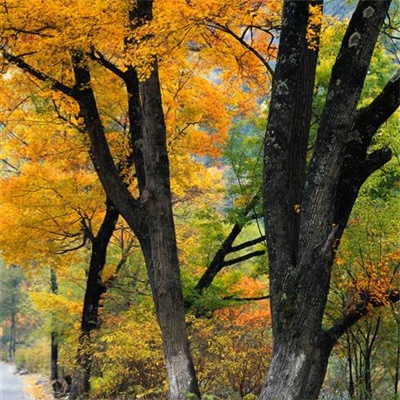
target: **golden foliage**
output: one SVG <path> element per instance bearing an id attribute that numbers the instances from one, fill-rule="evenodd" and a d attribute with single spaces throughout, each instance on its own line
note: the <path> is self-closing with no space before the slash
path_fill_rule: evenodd
<path id="1" fill-rule="evenodd" d="M 323 20 L 322 5 L 315 5 L 309 4 L 309 16 L 307 29 L 306 36 L 309 50 L 318 50 L 319 34 L 320 30 Z"/>
<path id="2" fill-rule="evenodd" d="M 129 146 L 126 90 L 121 79 L 98 62 L 101 57 L 123 72 L 133 65 L 142 80 L 150 74 L 153 60 L 159 61 L 168 145 L 171 163 L 171 185 L 176 207 L 182 215 L 193 213 L 220 199 L 222 170 L 218 169 L 218 159 L 235 117 L 250 116 L 257 112 L 259 100 L 268 94 L 269 82 L 266 66 L 277 55 L 272 33 L 279 22 L 282 2 L 252 1 L 155 1 L 153 21 L 128 21 L 132 3 L 125 1 L 75 0 L 44 2 L 40 0 L 10 0 L 0 6 L 1 64 L 3 71 L 0 93 L 0 115 L 4 125 L 0 131 L 2 143 L 1 158 L 7 161 L 9 168 L 0 183 L 1 199 L 0 211 L 5 217 L 0 235 L 0 244 L 6 259 L 26 267 L 54 266 L 73 282 L 82 284 L 84 276 L 72 277 L 74 268 L 87 262 L 87 247 L 77 252 L 63 253 L 84 243 L 87 224 L 96 233 L 104 213 L 104 195 L 88 157 L 88 144 L 76 103 L 65 95 L 51 90 L 53 79 L 64 85 L 74 88 L 74 76 L 71 64 L 71 50 L 82 50 L 88 57 L 96 99 L 113 157 L 117 164 L 124 163 L 131 150 Z M 133 311 L 106 316 L 104 329 L 99 334 L 94 359 L 93 396 L 119 396 L 121 391 L 136 395 L 157 395 L 165 389 L 165 381 L 160 336 L 152 310 L 143 302 Z M 270 343 L 265 327 L 269 324 L 268 306 L 265 302 L 261 307 L 243 306 L 232 312 L 223 309 L 217 316 L 217 326 L 201 320 L 193 322 L 192 340 L 198 356 L 205 389 L 217 392 L 229 387 L 238 392 L 237 375 L 243 376 L 250 390 L 258 390 L 269 355 Z M 58 296 L 41 292 L 30 294 L 35 306 L 43 315 L 68 316 L 75 326 L 82 304 L 67 293 Z M 182 224 L 178 231 L 178 240 L 182 246 L 181 257 L 189 265 L 195 238 Z M 5 57 L 8 52 L 29 64 L 32 69 L 48 76 L 44 83 L 19 70 Z M 63 342 L 63 362 L 71 367 L 77 339 L 71 333 Z M 260 292 L 264 288 L 254 281 L 243 279 L 234 290 L 250 296 Z M 111 261 L 104 270 L 103 280 L 113 277 L 115 267 Z M 130 188 L 134 196 L 139 192 L 133 179 Z M 259 366 L 256 373 L 249 366 L 255 360 Z M 245 353 L 249 363 L 238 363 Z M 207 166 L 201 161 L 202 156 L 210 160 Z M 213 377 L 221 375 L 220 379 L 213 383 Z M 133 177 L 133 170 L 123 171 Z"/>

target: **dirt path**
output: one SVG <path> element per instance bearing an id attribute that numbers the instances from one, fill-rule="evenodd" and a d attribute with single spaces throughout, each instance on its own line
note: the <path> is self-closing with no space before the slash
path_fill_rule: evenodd
<path id="1" fill-rule="evenodd" d="M 29 395 L 23 391 L 23 384 L 21 376 L 15 374 L 15 366 L 12 364 L 8 364 L 0 361 L 0 400 L 32 400 L 33 398 Z"/>

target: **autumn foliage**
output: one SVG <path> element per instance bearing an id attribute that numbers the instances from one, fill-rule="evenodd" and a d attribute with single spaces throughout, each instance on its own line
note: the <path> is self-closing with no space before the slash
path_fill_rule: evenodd
<path id="1" fill-rule="evenodd" d="M 154 147 L 168 155 L 166 196 L 173 213 L 171 243 L 177 246 L 177 265 L 182 282 L 182 320 L 185 312 L 187 333 L 201 393 L 230 400 L 260 395 L 273 350 L 269 274 L 261 207 L 262 168 L 268 157 L 263 157 L 265 122 L 271 99 L 271 84 L 276 64 L 283 6 L 281 1 L 154 0 L 151 12 L 144 12 L 143 1 L 77 0 L 44 2 L 40 0 L 9 0 L 0 5 L 0 126 L 2 174 L 0 180 L 1 258 L 7 266 L 18 266 L 24 273 L 22 291 L 35 328 L 26 344 L 33 351 L 52 335 L 59 350 L 58 368 L 65 377 L 80 368 L 79 357 L 85 354 L 90 362 L 90 394 L 92 399 L 127 398 L 167 399 L 169 384 L 165 370 L 171 363 L 166 357 L 165 333 L 173 310 L 163 326 L 159 310 L 169 292 L 159 288 L 159 272 L 166 272 L 154 260 L 155 243 L 147 238 L 163 236 L 152 230 L 148 205 L 160 200 L 147 189 L 151 169 L 159 159 L 143 162 L 148 112 L 157 108 L 153 103 L 145 110 L 146 85 L 156 76 L 162 103 L 162 140 Z M 376 239 L 368 218 L 361 210 L 349 220 L 349 236 L 328 245 L 328 252 L 334 250 L 331 289 L 324 324 L 330 326 L 331 320 L 373 318 L 399 299 L 399 252 L 392 231 L 387 226 L 380 231 L 380 249 L 369 252 L 357 229 L 366 225 L 372 239 Z M 304 169 L 315 146 L 315 137 L 328 89 L 331 68 L 347 23 L 323 14 L 322 5 L 313 1 L 307 12 L 304 51 L 322 55 L 316 66 L 317 80 L 310 92 L 314 94 L 310 137 L 304 141 Z M 102 289 L 94 331 L 82 340 L 82 316 L 95 240 L 109 210 L 118 210 L 104 265 L 99 266 L 95 282 Z M 391 58 L 380 44 L 373 55 L 372 75 L 367 81 L 360 104 L 367 105 L 375 98 L 393 70 Z M 120 186 L 112 192 L 107 187 L 96 150 L 92 131 L 100 126 Z M 30 325 L 24 313 L 12 307 L 13 314 L 2 314 L 3 335 L 13 324 Z M 223 254 L 217 275 L 205 288 L 196 286 L 218 254 Z M 129 220 L 113 202 L 123 187 L 136 217 Z M 390 119 L 373 144 L 376 148 L 393 142 L 394 123 Z M 297 232 L 304 208 L 299 199 L 289 206 L 293 232 Z M 89 124 L 82 98 L 90 91 L 99 117 Z M 397 166 L 390 163 L 387 202 L 391 205 Z M 79 81 L 79 73 L 90 76 L 86 82 Z M 373 182 L 372 187 L 380 190 L 383 182 Z M 372 191 L 362 194 L 372 199 Z M 132 229 L 135 223 L 144 231 Z M 291 314 L 290 304 L 284 313 Z M 226 240 L 236 234 L 232 242 Z"/>

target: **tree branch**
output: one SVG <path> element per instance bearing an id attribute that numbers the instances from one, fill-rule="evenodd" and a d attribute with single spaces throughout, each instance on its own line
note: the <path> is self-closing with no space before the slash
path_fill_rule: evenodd
<path id="1" fill-rule="evenodd" d="M 333 346 L 341 336 L 349 329 L 365 316 L 370 310 L 369 306 L 376 308 L 386 305 L 387 303 L 382 301 L 378 301 L 375 299 L 369 297 L 368 293 L 366 293 L 363 299 L 354 306 L 351 309 L 342 319 L 338 321 L 330 328 L 325 332 L 329 340 Z M 389 292 L 387 296 L 387 301 L 393 304 L 400 301 L 400 290 L 396 289 Z"/>
<path id="2" fill-rule="evenodd" d="M 237 246 L 231 247 L 231 249 L 227 252 L 230 253 L 231 253 L 239 251 L 252 246 L 256 244 L 260 243 L 266 240 L 266 236 L 264 235 L 260 237 L 243 243 Z"/>
<path id="3" fill-rule="evenodd" d="M 224 261 L 222 265 L 224 267 L 232 265 L 245 261 L 254 257 L 259 256 L 266 254 L 266 250 L 259 250 L 247 254 L 243 256 L 235 258 L 231 260 Z"/>
<path id="4" fill-rule="evenodd" d="M 392 153 L 390 149 L 385 147 L 368 154 L 368 149 L 374 135 L 380 127 L 397 109 L 400 104 L 399 88 L 400 80 L 400 71 L 399 69 L 381 92 L 368 106 L 357 111 L 354 124 L 350 136 L 352 139 L 348 144 L 346 148 L 346 153 L 341 168 L 334 214 L 334 221 L 339 224 L 342 232 L 346 225 L 358 193 L 362 185 L 370 175 L 385 164 L 391 159 Z"/>
<path id="5" fill-rule="evenodd" d="M 5 165 L 9 167 L 14 171 L 11 172 L 18 174 L 20 174 L 20 170 L 5 159 L 3 157 L 1 160 Z"/>
<path id="6" fill-rule="evenodd" d="M 123 79 L 124 79 L 125 73 L 117 67 L 113 63 L 106 59 L 102 53 L 94 48 L 93 47 L 88 55 L 93 61 L 95 61 L 119 77 Z"/>
<path id="7" fill-rule="evenodd" d="M 225 266 L 224 264 L 225 258 L 228 253 L 232 252 L 232 245 L 242 230 L 245 222 L 236 222 L 233 226 L 230 232 L 215 254 L 209 265 L 204 273 L 196 285 L 194 289 L 196 291 L 199 293 L 206 288 L 211 285 L 212 281 L 221 269 Z M 260 199 L 260 195 L 258 192 L 245 208 L 242 215 L 247 216 L 255 206 Z"/>
<path id="8" fill-rule="evenodd" d="M 324 109 L 321 118 L 314 152 L 304 197 L 307 208 L 303 207 L 302 212 L 304 220 L 312 220 L 312 214 L 323 209 L 327 219 L 322 223 L 327 227 L 333 222 L 340 222 L 343 230 L 344 226 L 341 221 L 346 222 L 360 187 L 363 182 L 360 176 L 354 176 L 361 170 L 371 138 L 378 128 L 388 117 L 391 113 L 386 107 L 386 101 L 393 96 L 397 79 L 387 85 L 382 93 L 367 107 L 360 111 L 356 110 L 375 45 L 380 31 L 390 5 L 390 1 L 372 1 L 364 0 L 359 2 L 346 31 L 338 56 L 333 67 Z M 326 210 L 326 205 L 331 203 L 329 197 L 332 193 L 336 193 L 340 199 L 336 201 L 334 210 Z M 329 182 L 330 189 L 316 193 L 320 186 L 316 182 L 322 180 Z M 342 201 L 348 201 L 346 212 L 339 211 Z M 322 232 L 321 228 L 314 226 L 309 226 L 310 232 Z M 372 12 L 370 19 L 365 17 L 366 10 Z M 357 186 L 353 184 L 354 178 L 358 178 Z M 310 237 L 306 236 L 305 241 L 310 244 Z M 348 192 L 348 196 L 341 195 Z M 342 153 L 345 157 L 343 163 Z M 361 140 L 364 144 L 357 143 Z M 329 157 L 326 156 L 329 149 Z"/>
<path id="9" fill-rule="evenodd" d="M 26 72 L 43 82 L 50 84 L 51 88 L 59 91 L 75 99 L 75 90 L 72 88 L 66 85 L 46 74 L 38 70 L 26 62 L 19 56 L 15 56 L 11 54 L 6 51 L 2 50 L 1 53 L 2 55 L 9 63 L 14 64 L 21 69 Z"/>
<path id="10" fill-rule="evenodd" d="M 356 135 L 356 140 L 361 139 L 363 146 L 363 150 L 367 150 L 373 136 L 384 122 L 396 111 L 400 104 L 400 97 L 399 93 L 400 81 L 400 68 L 392 77 L 378 96 L 373 100 L 371 104 L 357 111 L 357 113 L 354 125 L 352 129 L 352 136 Z"/>
<path id="11" fill-rule="evenodd" d="M 270 299 L 270 295 L 267 295 L 255 297 L 246 297 L 242 298 L 236 297 L 232 295 L 233 296 L 228 296 L 221 299 L 224 300 L 231 300 L 241 302 L 255 301 L 259 301 L 263 300 Z"/>
<path id="12" fill-rule="evenodd" d="M 138 225 L 140 219 L 138 203 L 128 190 L 120 175 L 117 167 L 111 154 L 104 130 L 91 83 L 91 78 L 89 69 L 86 63 L 86 59 L 84 54 L 78 51 L 74 51 L 71 55 L 76 82 L 76 92 L 75 96 L 78 102 L 85 124 L 88 133 L 91 140 L 91 147 L 90 152 L 91 158 L 101 182 L 111 200 L 130 225 L 131 221 L 135 221 L 134 226 Z"/>
<path id="13" fill-rule="evenodd" d="M 241 37 L 237 35 L 230 29 L 226 26 L 223 26 L 219 24 L 214 23 L 212 26 L 230 35 L 249 51 L 258 58 L 261 62 L 266 68 L 270 75 L 273 76 L 274 71 L 273 70 L 265 58 L 256 50 Z"/>
<path id="14" fill-rule="evenodd" d="M 85 237 L 81 244 L 77 245 L 78 246 L 68 248 L 63 250 L 59 250 L 55 252 L 56 254 L 61 255 L 78 250 L 79 249 L 84 247 L 86 243 L 86 240 Z"/>

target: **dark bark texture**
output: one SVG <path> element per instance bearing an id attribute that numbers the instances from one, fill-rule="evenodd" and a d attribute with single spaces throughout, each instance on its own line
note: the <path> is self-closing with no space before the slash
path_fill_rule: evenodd
<path id="1" fill-rule="evenodd" d="M 111 201 L 107 198 L 106 207 L 106 213 L 103 220 L 97 235 L 91 238 L 92 245 L 90 263 L 86 282 L 86 286 L 84 299 L 76 364 L 72 381 L 70 399 L 83 398 L 88 396 L 90 392 L 90 381 L 92 361 L 92 332 L 99 327 L 99 311 L 101 296 L 105 293 L 106 288 L 102 280 L 102 272 L 106 263 L 107 249 L 114 232 L 119 213 Z"/>
<path id="2" fill-rule="evenodd" d="M 369 106 L 357 111 L 357 106 L 375 43 L 390 4 L 389 0 L 360 0 L 350 22 L 334 66 L 311 162 L 307 169 L 307 152 L 315 74 L 318 52 L 309 48 L 306 38 L 310 5 L 322 5 L 323 0 L 285 0 L 278 58 L 273 81 L 272 96 L 265 142 L 263 202 L 270 268 L 270 287 L 274 342 L 272 360 L 267 380 L 260 396 L 263 400 L 317 399 L 331 350 L 338 338 L 367 312 L 365 302 L 355 307 L 356 312 L 346 315 L 326 332 L 322 328 L 322 319 L 325 307 L 334 255 L 360 187 L 372 172 L 387 162 L 391 156 L 389 148 L 368 152 L 373 135 L 398 105 L 399 73 L 395 76 Z M 168 373 L 170 399 L 184 400 L 189 392 L 200 398 L 187 338 L 171 201 L 166 135 L 159 83 L 157 61 L 153 59 L 151 75 L 143 82 L 139 82 L 136 70 L 130 65 L 123 72 L 94 49 L 86 53 L 81 50 L 70 50 L 75 80 L 75 87 L 69 87 L 29 65 L 24 55 L 17 56 L 4 47 L 2 57 L 34 77 L 77 101 L 90 142 L 90 153 L 93 164 L 109 199 L 134 232 L 142 248 L 161 329 Z M 140 196 L 136 199 L 127 187 L 129 176 L 122 174 L 112 157 L 91 83 L 90 59 L 121 78 L 126 85 L 130 133 L 131 154 L 126 161 L 127 165 L 133 164 Z M 222 246 L 209 270 L 196 290 L 201 291 L 227 262 L 225 256 L 234 249 L 233 242 L 242 229 L 238 223 Z M 152 18 L 152 0 L 137 0 L 128 11 L 132 30 Z M 89 330 L 96 326 L 91 313 L 81 324 Z M 90 292 L 87 304 L 93 307 L 92 300 L 101 296 L 102 289 L 97 288 L 95 293 Z M 94 289 L 99 283 L 96 273 L 91 281 Z M 134 39 L 127 37 L 125 44 L 128 49 Z M 391 293 L 393 301 L 398 300 L 400 293 Z"/>
<path id="3" fill-rule="evenodd" d="M 188 393 L 199 395 L 193 364 L 190 353 L 186 333 L 185 314 L 181 283 L 175 231 L 172 209 L 172 203 L 169 172 L 169 163 L 166 144 L 166 131 L 162 107 L 157 65 L 155 64 L 151 76 L 141 84 L 141 90 L 143 113 L 143 149 L 145 185 L 140 198 L 140 202 L 146 218 L 146 225 L 150 243 L 151 252 L 147 259 L 147 263 L 158 320 L 163 336 L 163 344 L 166 361 L 170 387 L 170 399 L 184 399 Z"/>
<path id="4" fill-rule="evenodd" d="M 52 381 L 58 379 L 58 333 L 54 326 L 55 322 L 56 324 L 55 316 L 52 316 L 52 320 L 51 343 L 51 348 L 50 371 L 50 378 Z M 58 287 L 56 271 L 54 268 L 50 268 L 50 272 L 51 294 L 58 294 Z"/>
<path id="5" fill-rule="evenodd" d="M 322 327 L 322 320 L 327 298 L 334 255 L 360 188 L 369 175 L 392 157 L 389 149 L 382 149 L 370 154 L 368 148 L 375 132 L 398 106 L 398 74 L 392 79 L 370 106 L 357 111 L 357 106 L 374 47 L 391 1 L 367 1 L 361 0 L 353 14 L 333 68 L 327 96 L 310 165 L 306 171 L 307 146 L 310 126 L 310 116 L 318 51 L 308 49 L 306 33 L 310 3 L 322 5 L 322 1 L 285 1 L 278 59 L 273 82 L 272 98 L 265 142 L 264 177 L 264 207 L 270 269 L 270 287 L 274 342 L 272 359 L 266 383 L 259 398 L 263 400 L 317 399 L 323 382 L 330 353 L 337 340 L 348 328 L 362 317 L 366 311 L 349 316 L 326 332 Z M 300 205 L 300 214 L 294 211 Z"/>
<path id="6" fill-rule="evenodd" d="M 123 73 L 114 67 L 109 68 L 123 79 L 127 88 L 132 152 L 131 156 L 134 164 L 140 195 L 137 200 L 133 197 L 112 158 L 91 84 L 91 78 L 86 56 L 83 52 L 73 51 L 72 58 L 76 81 L 74 96 L 78 102 L 91 143 L 91 157 L 101 182 L 108 196 L 134 232 L 139 241 L 143 252 L 156 309 L 157 317 L 161 329 L 169 382 L 169 395 L 171 399 L 186 399 L 188 392 L 200 397 L 186 332 L 185 318 L 172 208 L 172 203 L 169 178 L 169 164 L 166 143 L 166 133 L 160 91 L 157 62 L 154 60 L 150 77 L 140 84 L 136 72 L 130 67 Z M 132 28 L 137 24 L 152 18 L 152 1 L 139 1 L 131 11 Z M 106 68 L 109 64 L 100 59 Z"/>

